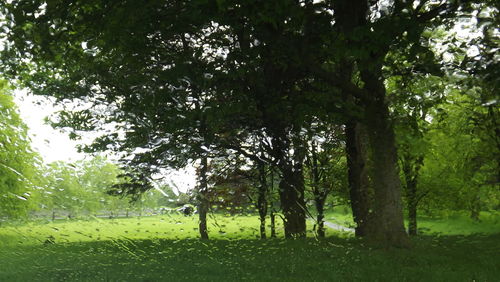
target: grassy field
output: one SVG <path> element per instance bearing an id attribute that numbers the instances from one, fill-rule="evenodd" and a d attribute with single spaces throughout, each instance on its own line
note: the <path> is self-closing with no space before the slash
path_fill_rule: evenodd
<path id="1" fill-rule="evenodd" d="M 463 217 L 443 219 L 428 219 L 429 233 L 433 230 L 442 235 L 424 235 L 413 239 L 413 248 L 408 250 L 376 248 L 345 233 L 341 234 L 329 229 L 328 238 L 321 240 L 315 239 L 311 229 L 308 239 L 291 241 L 280 238 L 263 240 L 256 239 L 258 220 L 257 216 L 242 216 L 230 217 L 218 215 L 211 219 L 210 234 L 213 239 L 209 241 L 197 240 L 196 217 L 186 217 L 179 215 L 149 217 L 79 221 L 59 221 L 48 223 L 11 224 L 0 228 L 0 281 L 237 281 L 242 280 L 267 281 L 497 281 L 500 276 L 500 231 L 498 219 L 492 216 L 475 225 L 471 224 Z M 328 220 L 349 221 L 346 213 L 328 213 Z M 470 234 L 473 226 L 483 234 Z M 451 230 L 448 236 L 441 230 Z M 458 236 L 458 230 L 466 233 Z M 454 225 L 456 229 L 446 229 Z"/>

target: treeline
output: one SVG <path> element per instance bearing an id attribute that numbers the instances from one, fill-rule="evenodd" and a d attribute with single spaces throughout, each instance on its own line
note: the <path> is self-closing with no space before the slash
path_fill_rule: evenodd
<path id="1" fill-rule="evenodd" d="M 34 218 L 39 217 L 50 219 L 65 217 L 73 218 L 100 215 L 115 216 L 119 214 L 124 215 L 128 213 L 139 214 L 146 210 L 157 212 L 159 207 L 166 206 L 173 208 L 180 206 L 189 202 L 189 197 L 176 195 L 168 186 L 164 185 L 159 188 L 169 194 L 169 200 L 157 191 L 149 191 L 134 201 L 131 197 L 115 197 L 108 193 L 117 184 L 127 182 L 126 178 L 119 177 L 123 172 L 117 165 L 99 156 L 90 159 L 69 163 L 60 161 L 48 164 L 44 163 L 39 155 L 31 149 L 31 141 L 28 136 L 27 127 L 20 117 L 8 84 L 0 80 L 0 219 Z"/>

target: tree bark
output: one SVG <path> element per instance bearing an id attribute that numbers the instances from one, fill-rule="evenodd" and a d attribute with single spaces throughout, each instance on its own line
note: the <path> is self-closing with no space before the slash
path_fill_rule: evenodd
<path id="1" fill-rule="evenodd" d="M 470 208 L 470 218 L 475 221 L 479 221 L 480 211 L 481 207 L 480 202 L 480 197 L 477 193 L 473 198 L 471 201 Z"/>
<path id="2" fill-rule="evenodd" d="M 399 247 L 408 247 L 410 242 L 404 228 L 403 213 L 401 195 L 401 181 L 399 177 L 397 162 L 397 153 L 393 126 L 390 120 L 389 108 L 385 100 L 386 93 L 382 78 L 381 67 L 376 67 L 369 70 L 366 69 L 361 71 L 361 76 L 365 84 L 365 88 L 372 96 L 365 101 L 365 122 L 370 143 L 372 155 L 372 179 L 374 191 L 374 221 L 370 220 L 369 229 L 366 236 L 378 242 L 383 242 L 389 245 Z"/>
<path id="3" fill-rule="evenodd" d="M 368 157 L 367 148 L 368 142 L 365 128 L 361 123 L 351 120 L 345 125 L 346 147 L 348 170 L 348 181 L 349 185 L 350 201 L 353 217 L 356 224 L 355 235 L 359 237 L 365 236 L 367 232 L 367 227 L 369 223 L 369 216 L 372 203 L 368 175 L 367 163 Z"/>
<path id="4" fill-rule="evenodd" d="M 291 163 L 291 160 L 287 159 L 286 156 L 282 156 L 281 161 L 277 164 L 283 176 L 279 184 L 280 200 L 282 209 L 284 216 L 284 220 L 285 238 L 300 238 L 306 236 L 306 227 L 305 206 L 304 195 L 305 189 L 303 171 L 303 165 L 299 156 L 301 152 L 300 148 L 294 148 L 295 163 Z M 288 148 L 285 150 L 278 150 L 284 154 L 289 151 Z"/>
<path id="5" fill-rule="evenodd" d="M 277 160 L 276 166 L 281 173 L 281 179 L 279 183 L 279 193 L 281 206 L 284 217 L 285 238 L 299 238 L 306 237 L 306 224 L 304 194 L 305 190 L 303 170 L 303 164 L 305 156 L 305 151 L 298 132 L 296 132 L 293 141 L 285 131 L 285 127 L 280 127 L 274 126 L 269 128 L 270 132 L 274 138 L 271 139 L 272 147 L 272 153 L 275 160 Z M 292 145 L 292 141 L 294 143 L 293 150 L 291 154 Z"/>
<path id="6" fill-rule="evenodd" d="M 323 238 L 325 237 L 324 218 L 324 206 L 325 198 L 321 199 L 317 199 L 315 200 L 317 212 L 317 231 L 318 237 Z"/>
<path id="7" fill-rule="evenodd" d="M 207 157 L 202 157 L 200 166 L 199 171 L 199 185 L 197 193 L 198 210 L 199 218 L 199 226 L 200 238 L 205 240 L 209 239 L 207 227 L 207 220 L 208 206 L 209 206 L 207 194 L 208 190 L 207 174 L 208 166 L 208 162 Z"/>
<path id="8" fill-rule="evenodd" d="M 317 233 L 318 237 L 323 238 L 325 237 L 324 220 L 324 204 L 329 191 L 323 185 L 324 180 L 321 180 L 320 168 L 320 163 L 318 159 L 318 154 L 316 148 L 316 144 L 313 139 L 311 143 L 311 154 L 310 159 L 308 163 L 310 167 L 310 175 L 312 183 L 313 188 L 313 192 L 317 216 L 316 220 L 317 224 Z"/>
<path id="9" fill-rule="evenodd" d="M 259 178 L 258 199 L 257 203 L 260 219 L 260 239 L 266 239 L 266 232 L 265 225 L 267 213 L 267 190 L 268 190 L 266 177 L 265 168 L 263 163 L 259 162 L 258 165 Z"/>
<path id="10" fill-rule="evenodd" d="M 271 223 L 270 224 L 271 234 L 271 238 L 276 238 L 275 216 L 274 205 L 272 195 L 270 198 L 271 201 L 270 206 L 270 219 Z M 271 193 L 274 193 L 274 168 L 271 168 L 270 183 L 270 189 Z"/>
<path id="11" fill-rule="evenodd" d="M 291 168 L 282 168 L 283 178 L 279 183 L 280 191 L 280 197 L 284 218 L 285 238 L 301 238 L 306 236 L 305 204 L 304 199 L 304 181 L 302 171 L 295 171 Z"/>
<path id="12" fill-rule="evenodd" d="M 408 204 L 407 202 L 408 210 L 408 234 L 412 236 L 417 235 L 417 206 L 418 202 L 417 195 L 417 185 L 416 181 L 410 181 L 406 183 L 407 187 L 407 198 Z"/>
<path id="13" fill-rule="evenodd" d="M 271 238 L 276 238 L 276 234 L 275 221 L 275 214 L 273 209 L 271 208 L 270 216 L 271 226 L 270 225 L 271 233 Z"/>
<path id="14" fill-rule="evenodd" d="M 419 200 L 420 200 L 417 192 L 418 176 L 421 166 L 423 163 L 423 156 L 419 156 L 415 157 L 410 154 L 403 152 L 401 162 L 406 185 L 406 193 L 408 213 L 408 234 L 412 236 L 417 235 L 417 212 Z"/>

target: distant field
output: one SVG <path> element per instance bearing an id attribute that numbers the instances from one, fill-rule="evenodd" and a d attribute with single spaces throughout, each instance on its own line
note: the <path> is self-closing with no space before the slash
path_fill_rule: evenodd
<path id="1" fill-rule="evenodd" d="M 498 227 L 498 218 L 486 216 L 480 224 L 471 224 L 463 217 L 443 219 L 424 219 L 421 224 L 437 232 L 444 230 L 453 233 L 462 230 L 468 234 L 472 227 L 485 234 L 442 236 L 424 236 L 413 238 L 414 247 L 410 250 L 382 249 L 369 245 L 347 233 L 341 236 L 333 230 L 328 230 L 328 238 L 321 240 L 315 239 L 312 232 L 313 222 L 309 220 L 308 231 L 309 238 L 305 240 L 282 240 L 282 225 L 278 225 L 279 239 L 258 240 L 258 216 L 231 216 L 216 215 L 209 219 L 211 241 L 198 241 L 197 216 L 187 217 L 180 215 L 165 215 L 138 218 L 79 220 L 63 220 L 45 223 L 11 224 L 0 228 L 0 281 L 215 281 L 326 281 L 496 281 L 500 274 L 500 231 Z M 349 216 L 340 212 L 328 213 L 327 220 L 340 224 L 348 222 Z"/>

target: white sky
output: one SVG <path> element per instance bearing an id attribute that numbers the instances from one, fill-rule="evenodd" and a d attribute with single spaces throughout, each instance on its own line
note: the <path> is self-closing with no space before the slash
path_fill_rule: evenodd
<path id="1" fill-rule="evenodd" d="M 79 143 L 72 140 L 65 134 L 58 130 L 53 129 L 50 125 L 44 123 L 44 119 L 58 110 L 52 106 L 52 102 L 46 98 L 39 97 L 32 95 L 28 95 L 26 91 L 16 90 L 14 93 L 15 101 L 19 109 L 21 117 L 29 128 L 29 134 L 32 141 L 32 148 L 40 153 L 46 163 L 57 161 L 67 161 L 69 162 L 84 159 L 86 154 L 78 153 L 75 146 Z"/>
<path id="2" fill-rule="evenodd" d="M 49 125 L 45 123 L 44 119 L 59 110 L 60 108 L 54 107 L 52 101 L 47 98 L 38 96 L 30 95 L 24 90 L 16 90 L 14 93 L 14 99 L 19 109 L 20 115 L 29 129 L 29 133 L 32 143 L 32 147 L 35 151 L 39 152 L 45 162 L 48 163 L 56 161 L 62 161 L 71 162 L 87 158 L 91 158 L 92 156 L 82 153 L 77 152 L 76 145 L 82 144 L 74 140 L 70 140 L 67 134 L 53 128 Z M 183 170 L 167 172 L 167 183 L 175 190 L 177 189 L 183 192 L 194 188 L 196 183 L 195 168 L 191 166 Z M 93 134 L 91 133 L 83 138 L 85 140 L 92 140 Z"/>

